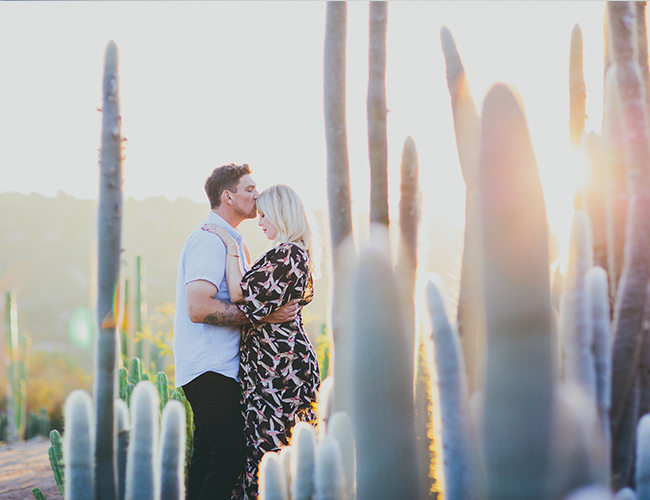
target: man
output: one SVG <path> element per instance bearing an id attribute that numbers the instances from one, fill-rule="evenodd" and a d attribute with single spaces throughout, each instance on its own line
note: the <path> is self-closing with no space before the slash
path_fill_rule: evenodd
<path id="1" fill-rule="evenodd" d="M 181 253 L 177 282 L 173 346 L 175 362 L 176 387 L 182 387 L 193 409 L 195 426 L 194 450 L 189 473 L 187 500 L 229 499 L 245 462 L 245 443 L 243 433 L 243 419 L 240 408 L 239 359 L 240 326 L 249 321 L 235 304 L 230 303 L 225 277 L 226 248 L 219 237 L 201 230 L 200 224 L 188 238 Z M 250 257 L 241 232 L 236 229 L 242 220 L 257 217 L 256 201 L 258 194 L 249 166 L 229 164 L 215 169 L 205 182 L 205 189 L 212 209 L 205 221 L 223 226 L 238 243 L 240 263 L 247 270 Z M 295 301 L 263 319 L 270 323 L 281 323 L 292 320 L 296 316 L 297 306 Z"/>

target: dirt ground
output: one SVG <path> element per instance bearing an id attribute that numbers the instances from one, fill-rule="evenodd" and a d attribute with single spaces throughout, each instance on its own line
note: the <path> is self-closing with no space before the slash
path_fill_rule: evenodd
<path id="1" fill-rule="evenodd" d="M 0 445 L 0 500 L 35 500 L 31 490 L 37 486 L 48 500 L 62 500 L 59 492 L 49 463 L 48 452 L 50 440 L 41 436 L 28 441 L 6 445 Z"/>

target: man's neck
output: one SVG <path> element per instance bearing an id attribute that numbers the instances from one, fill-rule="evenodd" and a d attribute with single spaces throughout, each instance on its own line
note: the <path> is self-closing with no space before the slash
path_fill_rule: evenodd
<path id="1" fill-rule="evenodd" d="M 218 215 L 234 228 L 237 228 L 239 224 L 243 221 L 243 218 L 234 214 L 228 210 L 224 209 L 224 207 L 221 207 L 211 210 Z"/>

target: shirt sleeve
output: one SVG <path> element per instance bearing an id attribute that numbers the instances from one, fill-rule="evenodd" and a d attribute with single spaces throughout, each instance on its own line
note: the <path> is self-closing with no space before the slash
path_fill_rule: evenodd
<path id="1" fill-rule="evenodd" d="M 185 284 L 193 281 L 204 280 L 209 282 L 219 289 L 225 277 L 226 247 L 218 236 L 207 232 L 203 232 L 193 235 L 192 245 L 185 254 Z"/>
<path id="2" fill-rule="evenodd" d="M 241 284 L 244 298 L 244 302 L 238 305 L 251 322 L 256 323 L 290 301 L 295 298 L 302 298 L 308 281 L 309 273 L 308 257 L 305 251 L 293 244 L 283 244 L 271 250 L 255 263 L 251 269 L 243 276 Z"/>

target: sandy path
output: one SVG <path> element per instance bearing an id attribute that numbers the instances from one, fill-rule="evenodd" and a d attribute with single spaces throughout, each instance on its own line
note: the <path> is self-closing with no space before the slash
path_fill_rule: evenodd
<path id="1" fill-rule="evenodd" d="M 38 437 L 24 442 L 0 446 L 0 500 L 34 500 L 31 489 L 38 487 L 48 500 L 61 500 L 50 465 L 48 455 L 48 449 L 50 445 L 49 438 Z"/>

